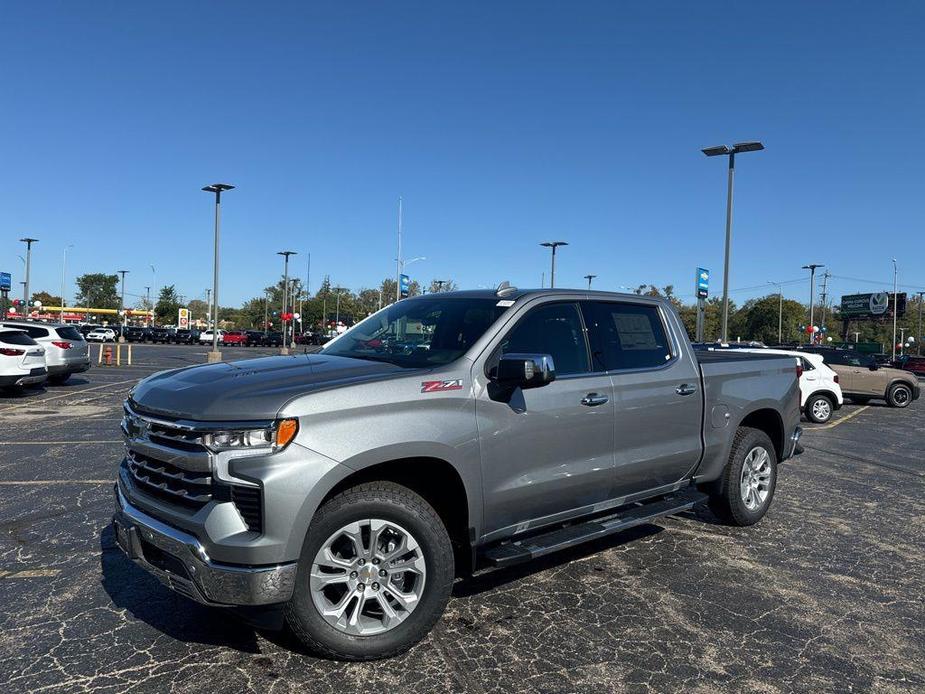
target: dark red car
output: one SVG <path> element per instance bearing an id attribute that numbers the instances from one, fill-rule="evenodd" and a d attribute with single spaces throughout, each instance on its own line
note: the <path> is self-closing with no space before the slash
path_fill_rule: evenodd
<path id="1" fill-rule="evenodd" d="M 229 331 L 224 334 L 223 341 L 224 346 L 246 346 L 247 342 L 247 333 L 243 331 Z"/>
<path id="2" fill-rule="evenodd" d="M 925 356 L 909 355 L 905 355 L 897 359 L 899 368 L 915 374 L 920 377 L 925 377 Z"/>

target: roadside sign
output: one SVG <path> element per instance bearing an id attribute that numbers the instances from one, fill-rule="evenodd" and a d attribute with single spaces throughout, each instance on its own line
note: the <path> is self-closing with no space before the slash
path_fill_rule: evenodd
<path id="1" fill-rule="evenodd" d="M 707 299 L 709 292 L 709 279 L 710 275 L 709 270 L 697 267 L 696 287 L 697 297 L 700 299 Z"/>
<path id="2" fill-rule="evenodd" d="M 185 329 L 189 327 L 189 309 L 185 308 L 179 308 L 178 313 L 178 328 Z"/>
<path id="3" fill-rule="evenodd" d="M 0 290 L 6 291 L 10 290 L 12 285 L 11 274 L 6 272 L 0 272 Z"/>
<path id="4" fill-rule="evenodd" d="M 402 298 L 410 296 L 410 277 L 405 274 L 400 274 L 400 295 Z"/>
<path id="5" fill-rule="evenodd" d="M 898 317 L 902 317 L 905 313 L 907 295 L 903 292 L 894 294 L 885 292 L 867 293 L 841 296 L 840 310 L 842 318 L 861 319 L 872 319 L 892 317 L 894 306 Z"/>

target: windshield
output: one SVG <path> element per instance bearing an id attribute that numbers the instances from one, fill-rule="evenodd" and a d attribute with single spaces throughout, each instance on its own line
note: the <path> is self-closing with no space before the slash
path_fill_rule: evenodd
<path id="1" fill-rule="evenodd" d="M 434 298 L 401 301 L 370 317 L 352 328 L 322 350 L 324 354 L 382 361 L 404 367 L 415 368 L 445 365 L 461 357 L 485 332 L 508 307 L 498 305 L 498 299 Z"/>

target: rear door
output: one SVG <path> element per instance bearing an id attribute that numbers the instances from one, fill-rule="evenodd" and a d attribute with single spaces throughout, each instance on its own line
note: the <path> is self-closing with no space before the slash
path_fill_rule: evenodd
<path id="1" fill-rule="evenodd" d="M 582 303 L 595 368 L 605 369 L 611 377 L 614 392 L 615 496 L 629 495 L 669 485 L 684 478 L 699 462 L 702 452 L 702 400 L 699 366 L 672 336 L 668 317 L 657 303 L 625 301 L 587 301 Z"/>

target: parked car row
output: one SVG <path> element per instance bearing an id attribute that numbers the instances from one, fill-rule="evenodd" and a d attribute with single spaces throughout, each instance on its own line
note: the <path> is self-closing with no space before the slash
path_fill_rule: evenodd
<path id="1" fill-rule="evenodd" d="M 745 347 L 735 344 L 699 344 L 697 348 L 703 350 L 732 350 L 760 353 L 773 353 L 794 356 L 800 368 L 801 409 L 808 420 L 817 423 L 826 423 L 841 406 L 845 397 L 855 403 L 865 404 L 871 400 L 882 400 L 892 407 L 904 408 L 920 396 L 920 387 L 916 373 L 925 372 L 925 358 L 908 355 L 897 361 L 900 368 L 882 364 L 876 355 L 868 355 L 850 350 L 829 347 L 801 346 L 783 348 Z"/>
<path id="2" fill-rule="evenodd" d="M 77 329 L 68 325 L 39 323 L 28 321 L 5 321 L 0 324 L 0 387 L 20 387 L 38 384 L 47 381 L 56 384 L 64 384 L 72 374 L 87 371 L 90 367 L 89 353 L 87 343 Z"/>

